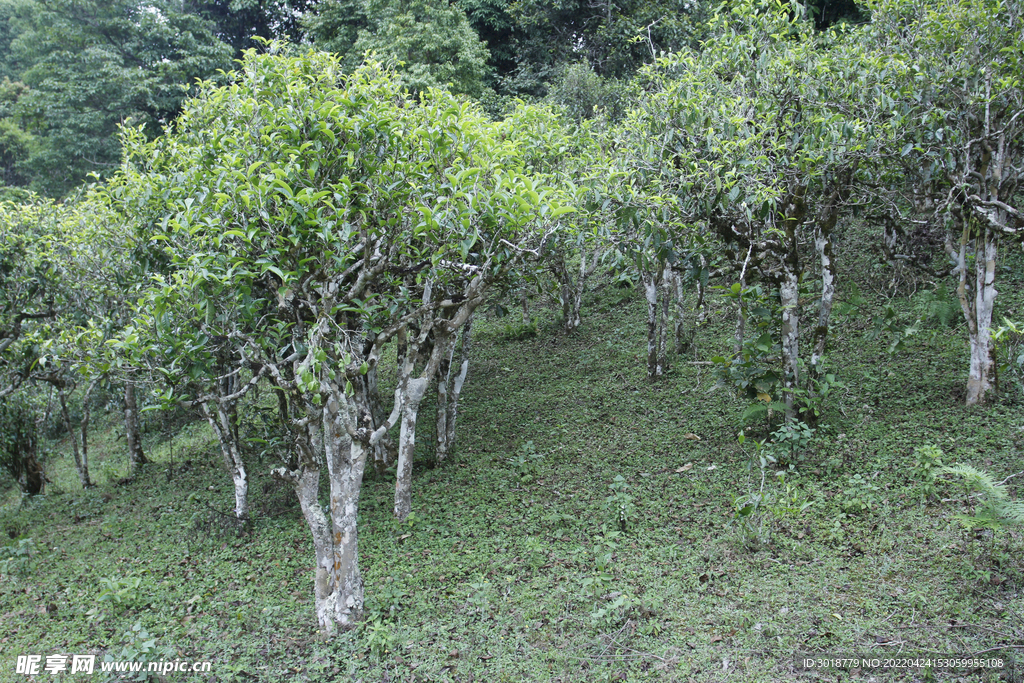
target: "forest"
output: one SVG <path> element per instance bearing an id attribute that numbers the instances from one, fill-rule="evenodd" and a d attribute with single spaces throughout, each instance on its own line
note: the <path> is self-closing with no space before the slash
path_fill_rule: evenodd
<path id="1" fill-rule="evenodd" d="M 1022 680 L 1024 671 L 1024 287 L 1024 8 L 1013 0 L 882 0 L 801 4 L 779 0 L 673 1 L 319 0 L 0 0 L 0 528 L 0 681 L 63 680 L 539 681 Z"/>

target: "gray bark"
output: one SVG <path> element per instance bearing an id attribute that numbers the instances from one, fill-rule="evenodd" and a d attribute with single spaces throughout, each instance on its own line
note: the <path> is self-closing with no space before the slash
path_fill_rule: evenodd
<path id="1" fill-rule="evenodd" d="M 967 389 L 966 405 L 971 406 L 983 403 L 992 387 L 993 368 L 991 326 L 995 298 L 997 294 L 994 284 L 997 254 L 997 233 L 986 226 L 980 226 L 973 241 L 974 261 L 974 276 L 968 270 L 966 255 L 971 244 L 969 227 L 965 225 L 958 251 L 947 241 L 947 251 L 954 258 L 959 281 L 957 291 L 958 298 L 968 326 L 970 349 L 970 359 Z"/>
<path id="2" fill-rule="evenodd" d="M 149 462 L 145 455 L 142 447 L 141 428 L 138 407 L 135 392 L 135 385 L 128 381 L 125 385 L 125 406 L 124 410 L 125 430 L 128 452 L 128 457 L 131 473 L 134 474 L 139 466 Z"/>
<path id="3" fill-rule="evenodd" d="M 472 316 L 461 329 L 461 356 L 458 364 L 453 363 L 456 347 L 454 334 L 450 336 L 448 342 L 450 349 L 443 354 L 438 376 L 438 388 L 435 457 L 439 464 L 449 457 L 454 447 L 459 400 L 463 388 L 468 375 L 470 356 Z M 453 381 L 452 372 L 458 369 Z"/>
<path id="4" fill-rule="evenodd" d="M 62 380 L 58 380 L 57 388 L 58 390 L 58 398 L 61 409 L 62 420 L 69 435 L 74 459 L 79 478 L 83 489 L 88 488 L 92 486 L 88 470 L 87 454 L 80 454 L 77 435 L 72 423 L 66 400 L 66 384 Z"/>
<path id="5" fill-rule="evenodd" d="M 799 366 L 799 324 L 800 320 L 799 293 L 800 264 L 797 237 L 797 229 L 802 222 L 806 211 L 804 200 L 805 187 L 796 187 L 791 192 L 785 206 L 784 225 L 785 238 L 783 243 L 782 264 L 782 276 L 780 284 L 780 301 L 782 308 L 782 342 L 784 399 L 786 406 L 786 418 L 791 421 L 796 418 L 794 406 L 794 390 L 800 387 Z"/>
<path id="6" fill-rule="evenodd" d="M 234 490 L 235 504 L 234 510 L 236 519 L 242 522 L 247 521 L 249 516 L 248 499 L 248 477 L 242 457 L 236 424 L 237 419 L 235 405 L 213 402 L 213 407 L 205 403 L 201 403 L 201 409 L 218 441 L 224 463 L 232 478 Z"/>
<path id="7" fill-rule="evenodd" d="M 658 303 L 658 293 L 661 283 L 662 271 L 652 272 L 645 268 L 641 268 L 642 285 L 648 311 L 647 326 L 647 370 L 648 378 L 653 379 L 659 377 L 663 374 L 659 356 L 661 330 L 660 326 L 661 318 Z"/>

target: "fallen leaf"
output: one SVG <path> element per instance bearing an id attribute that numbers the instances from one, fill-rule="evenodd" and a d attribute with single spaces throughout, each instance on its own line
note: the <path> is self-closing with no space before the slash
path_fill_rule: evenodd
<path id="1" fill-rule="evenodd" d="M 693 463 L 691 462 L 680 467 L 675 469 L 675 473 L 680 473 L 691 470 L 693 467 Z"/>
<path id="2" fill-rule="evenodd" d="M 697 441 L 701 441 L 701 438 L 697 435 L 693 433 L 686 433 L 683 438 L 690 440 Z"/>

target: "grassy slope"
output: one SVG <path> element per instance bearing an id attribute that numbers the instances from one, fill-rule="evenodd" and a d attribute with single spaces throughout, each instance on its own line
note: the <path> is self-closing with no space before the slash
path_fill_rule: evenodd
<path id="1" fill-rule="evenodd" d="M 911 470 L 915 445 L 936 443 L 948 457 L 986 468 L 1000 479 L 1022 469 L 1020 401 L 968 411 L 961 407 L 967 355 L 964 327 L 912 338 L 909 351 L 891 358 L 882 343 L 866 340 L 867 320 L 848 320 L 834 340 L 830 358 L 845 382 L 824 419 L 829 425 L 789 484 L 815 504 L 801 515 L 765 512 L 768 543 L 752 550 L 733 523 L 734 498 L 757 491 L 761 474 L 735 440 L 742 405 L 714 385 L 707 366 L 679 363 L 665 380 L 651 385 L 643 376 L 642 304 L 638 296 L 608 287 L 589 297 L 583 328 L 567 338 L 548 320 L 535 338 L 512 342 L 503 337 L 504 320 L 477 324 L 475 356 L 461 414 L 457 460 L 437 468 L 416 470 L 413 521 L 400 525 L 390 519 L 392 480 L 369 475 L 363 492 L 360 546 L 371 611 L 381 624 L 323 642 L 317 639 L 311 601 L 312 547 L 291 492 L 264 477 L 272 462 L 252 463 L 255 533 L 243 540 L 216 533 L 208 506 L 229 510 L 232 487 L 203 425 L 192 425 L 173 442 L 173 477 L 167 478 L 172 443 L 147 444 L 159 460 L 133 483 L 78 492 L 67 458 L 51 457 L 51 475 L 66 492 L 19 506 L 11 495 L 0 519 L 3 532 L 34 538 L 38 549 L 31 572 L 0 579 L 0 680 L 14 680 L 14 655 L 122 651 L 126 631 L 138 621 L 164 646 L 187 658 L 213 660 L 214 680 L 649 680 L 764 681 L 795 679 L 791 656 L 800 651 L 866 654 L 930 651 L 964 655 L 1024 639 L 1021 532 L 1001 532 L 993 542 L 965 533 L 951 516 L 967 509 L 955 485 L 939 485 L 946 502 L 921 507 Z M 603 505 L 616 474 L 625 478 L 637 512 L 625 534 L 606 533 L 616 525 Z M 871 512 L 844 517 L 840 506 L 849 477 L 858 474 L 879 488 Z M 702 359 L 724 349 L 733 322 L 729 311 L 715 310 L 693 358 Z M 880 303 L 890 276 L 850 257 L 845 263 L 873 304 Z M 1021 318 L 1021 270 L 1017 261 L 1001 285 L 1001 312 Z M 113 428 L 99 432 L 92 457 L 97 472 L 123 456 Z M 121 604 L 100 601 L 101 578 L 141 579 Z M 784 487 L 769 474 L 766 491 L 778 498 Z M 429 436 L 431 409 L 424 405 L 421 436 Z M 601 614 L 621 593 L 627 604 Z M 90 621 L 85 613 L 95 607 L 107 616 Z M 612 560 L 602 572 L 599 559 L 610 551 Z"/>

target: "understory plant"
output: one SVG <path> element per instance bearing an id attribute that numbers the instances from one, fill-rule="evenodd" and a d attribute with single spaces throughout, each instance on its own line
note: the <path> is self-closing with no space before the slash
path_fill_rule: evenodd
<path id="1" fill-rule="evenodd" d="M 960 514 L 954 516 L 967 530 L 985 529 L 997 531 L 1007 526 L 1024 524 L 1024 502 L 1011 499 L 1006 484 L 997 481 L 987 472 L 966 464 L 959 464 L 942 468 L 941 473 L 952 475 L 961 479 L 969 494 L 980 499 L 973 515 Z"/>

